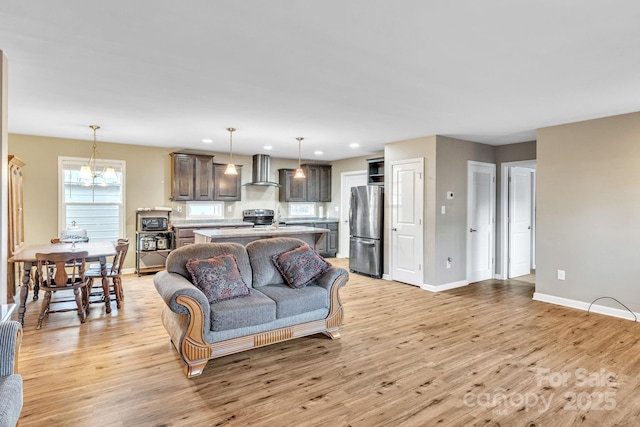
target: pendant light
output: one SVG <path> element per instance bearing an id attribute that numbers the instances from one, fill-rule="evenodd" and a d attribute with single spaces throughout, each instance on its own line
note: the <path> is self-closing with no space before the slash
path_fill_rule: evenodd
<path id="1" fill-rule="evenodd" d="M 227 128 L 227 132 L 228 130 L 230 134 L 230 154 L 229 163 L 226 168 L 224 174 L 231 175 L 237 175 L 237 171 L 235 165 L 233 164 L 232 157 L 232 136 L 233 132 L 237 129 L 233 128 Z"/>
<path id="2" fill-rule="evenodd" d="M 81 166 L 79 174 L 80 178 L 85 181 L 91 181 L 90 186 L 98 178 L 103 178 L 107 181 L 117 181 L 117 175 L 113 166 L 108 166 L 98 172 L 96 165 L 98 155 L 97 142 L 97 131 L 101 127 L 97 125 L 91 125 L 89 126 L 93 131 L 93 140 L 92 153 L 87 163 Z"/>
<path id="3" fill-rule="evenodd" d="M 295 172 L 294 174 L 294 178 L 299 179 L 307 178 L 306 177 L 303 170 L 300 165 L 301 161 L 301 141 L 305 138 L 299 137 L 297 137 L 298 144 L 299 158 L 299 162 L 298 167 Z"/>

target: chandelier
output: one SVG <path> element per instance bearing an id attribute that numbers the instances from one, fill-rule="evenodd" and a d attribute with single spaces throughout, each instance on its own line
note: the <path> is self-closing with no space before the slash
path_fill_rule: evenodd
<path id="1" fill-rule="evenodd" d="M 102 170 L 98 170 L 96 163 L 98 153 L 96 137 L 96 133 L 100 126 L 96 125 L 92 125 L 88 126 L 93 130 L 93 143 L 91 156 L 86 164 L 83 165 L 80 169 L 79 175 L 82 180 L 90 184 L 94 184 L 97 178 L 106 181 L 102 184 L 105 186 L 107 181 L 117 181 L 117 176 L 114 168 L 110 166 L 103 167 Z"/>

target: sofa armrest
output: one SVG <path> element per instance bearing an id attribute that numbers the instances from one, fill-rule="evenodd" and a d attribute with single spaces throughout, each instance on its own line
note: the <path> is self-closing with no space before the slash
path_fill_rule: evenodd
<path id="1" fill-rule="evenodd" d="M 210 305 L 204 293 L 188 280 L 179 274 L 169 272 L 165 270 L 156 274 L 154 278 L 154 284 L 156 289 L 168 307 L 174 312 L 180 314 L 189 314 L 190 312 L 186 306 L 178 302 L 178 297 L 183 296 L 191 297 L 201 306 L 204 317 L 203 322 L 205 326 L 210 324 Z"/>
<path id="2" fill-rule="evenodd" d="M 316 279 L 314 283 L 318 286 L 322 287 L 330 293 L 332 286 L 337 283 L 340 288 L 346 284 L 347 280 L 343 280 L 338 282 L 335 281 L 342 275 L 345 275 L 348 280 L 348 273 L 345 269 L 336 267 L 330 267 L 326 272 Z"/>
<path id="3" fill-rule="evenodd" d="M 8 376 L 18 372 L 18 355 L 22 339 L 22 328 L 20 322 L 14 321 L 6 321 L 4 322 L 0 322 L 0 376 Z"/>
<path id="4" fill-rule="evenodd" d="M 329 308 L 329 318 L 335 315 L 336 311 L 342 312 L 342 303 L 338 291 L 347 283 L 349 275 L 347 271 L 343 268 L 331 267 L 324 273 L 314 281 L 314 284 L 327 290 L 327 305 Z"/>

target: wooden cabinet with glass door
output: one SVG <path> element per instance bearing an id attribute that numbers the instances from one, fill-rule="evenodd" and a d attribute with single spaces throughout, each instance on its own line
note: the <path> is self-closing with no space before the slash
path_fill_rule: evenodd
<path id="1" fill-rule="evenodd" d="M 26 163 L 14 155 L 9 155 L 8 159 L 8 257 L 10 258 L 24 246 L 25 235 L 24 230 L 23 189 L 23 168 Z M 16 293 L 17 286 L 19 286 L 19 278 L 15 270 L 16 263 L 8 263 L 7 290 L 7 301 L 12 301 Z"/>

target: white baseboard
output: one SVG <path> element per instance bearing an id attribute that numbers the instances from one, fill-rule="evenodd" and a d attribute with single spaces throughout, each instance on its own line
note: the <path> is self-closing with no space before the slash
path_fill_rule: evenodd
<path id="1" fill-rule="evenodd" d="M 392 279 L 390 275 L 391 274 L 383 274 L 382 277 L 382 279 L 389 281 L 392 281 Z"/>
<path id="2" fill-rule="evenodd" d="M 433 292 L 437 292 L 444 291 L 461 287 L 465 286 L 469 284 L 469 282 L 465 280 L 462 281 L 454 282 L 436 286 L 432 285 L 424 284 L 420 286 L 422 289 Z"/>
<path id="3" fill-rule="evenodd" d="M 134 274 L 136 273 L 136 269 L 134 268 L 128 268 L 126 269 L 122 269 L 121 274 Z"/>
<path id="4" fill-rule="evenodd" d="M 555 296 L 536 292 L 534 292 L 533 300 L 554 304 L 577 309 L 596 313 L 629 320 L 635 320 L 632 314 L 625 309 L 620 309 L 594 304 L 589 308 L 590 303 Z M 634 313 L 639 318 L 640 320 L 640 313 Z"/>
<path id="5" fill-rule="evenodd" d="M 502 274 L 495 274 L 494 278 L 497 280 L 504 280 Z"/>

